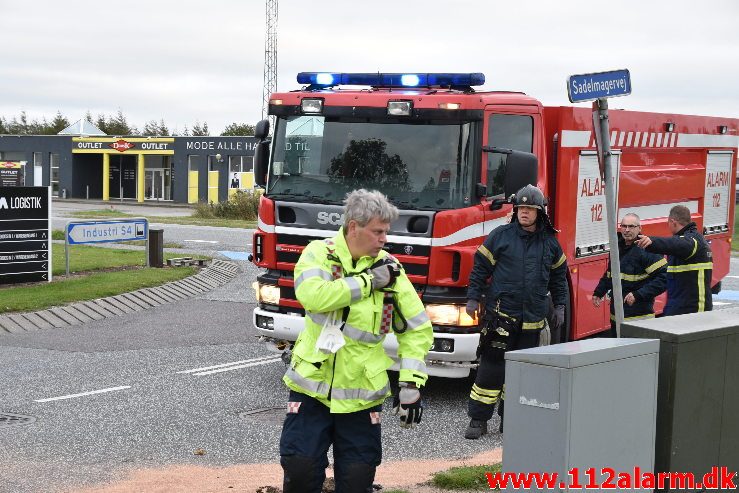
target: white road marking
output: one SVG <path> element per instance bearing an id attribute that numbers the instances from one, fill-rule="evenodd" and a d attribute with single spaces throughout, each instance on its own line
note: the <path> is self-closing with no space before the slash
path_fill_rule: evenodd
<path id="1" fill-rule="evenodd" d="M 36 400 L 34 401 L 40 403 L 45 402 L 68 399 L 90 395 L 122 390 L 127 389 L 132 387 L 128 386 L 120 386 L 116 387 L 87 392 L 56 397 Z"/>
<path id="2" fill-rule="evenodd" d="M 181 240 L 187 242 L 206 243 L 215 244 L 219 243 L 219 241 L 211 240 L 203 240 L 191 239 L 187 239 L 185 240 Z"/>
<path id="3" fill-rule="evenodd" d="M 739 279 L 739 276 L 729 275 L 728 275 L 724 277 L 731 278 Z"/>
<path id="4" fill-rule="evenodd" d="M 729 305 L 733 303 L 727 302 L 713 301 L 712 303 L 714 306 Z"/>
<path id="5" fill-rule="evenodd" d="M 201 376 L 228 371 L 240 369 L 272 363 L 281 361 L 281 359 L 278 355 L 278 357 L 272 359 L 261 361 L 254 362 L 241 365 L 233 366 L 207 371 L 196 373 L 192 374 L 196 376 Z"/>
<path id="6" fill-rule="evenodd" d="M 228 368 L 238 365 L 247 364 L 253 367 L 252 363 L 264 364 L 279 360 L 282 357 L 279 355 L 270 355 L 270 356 L 238 361 L 216 365 L 175 372 L 179 374 L 188 374 L 186 373 L 198 374 L 198 372 L 204 372 L 208 370 Z M 224 369 L 219 371 L 225 371 Z"/>

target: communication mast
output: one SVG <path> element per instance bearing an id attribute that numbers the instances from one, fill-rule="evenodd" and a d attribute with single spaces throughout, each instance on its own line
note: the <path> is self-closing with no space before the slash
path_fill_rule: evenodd
<path id="1" fill-rule="evenodd" d="M 276 91 L 277 80 L 276 73 L 277 24 L 278 20 L 278 0 L 266 0 L 266 28 L 264 69 L 262 119 L 268 118 L 267 117 L 270 94 Z"/>

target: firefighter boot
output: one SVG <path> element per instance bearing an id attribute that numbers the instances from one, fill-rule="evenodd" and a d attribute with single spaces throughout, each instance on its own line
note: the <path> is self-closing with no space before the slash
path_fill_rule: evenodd
<path id="1" fill-rule="evenodd" d="M 465 432 L 465 439 L 479 439 L 483 435 L 487 434 L 487 421 L 479 420 L 472 419 L 469 424 Z"/>

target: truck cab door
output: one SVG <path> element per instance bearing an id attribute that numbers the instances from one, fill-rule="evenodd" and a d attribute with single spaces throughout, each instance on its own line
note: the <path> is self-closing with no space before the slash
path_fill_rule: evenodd
<path id="1" fill-rule="evenodd" d="M 522 151 L 536 154 L 539 159 L 539 178 L 542 183 L 543 156 L 540 147 L 534 144 L 541 140 L 541 119 L 538 107 L 498 105 L 489 105 L 485 110 L 483 130 L 483 145 Z M 497 210 L 491 210 L 490 205 L 495 198 L 503 198 L 503 177 L 505 156 L 497 153 L 485 152 L 483 156 L 482 163 L 481 182 L 487 186 L 486 196 L 482 201 L 484 205 L 483 210 L 484 217 L 483 227 L 485 236 L 496 227 L 508 223 L 512 213 L 512 206 L 508 204 Z"/>

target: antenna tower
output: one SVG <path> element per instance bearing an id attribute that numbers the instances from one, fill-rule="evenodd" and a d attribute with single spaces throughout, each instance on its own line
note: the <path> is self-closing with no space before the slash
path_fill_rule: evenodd
<path id="1" fill-rule="evenodd" d="M 267 118 L 268 108 L 270 95 L 276 91 L 277 79 L 276 73 L 277 37 L 278 7 L 278 0 L 266 0 L 266 26 L 265 49 L 263 92 L 263 96 L 262 119 Z"/>

